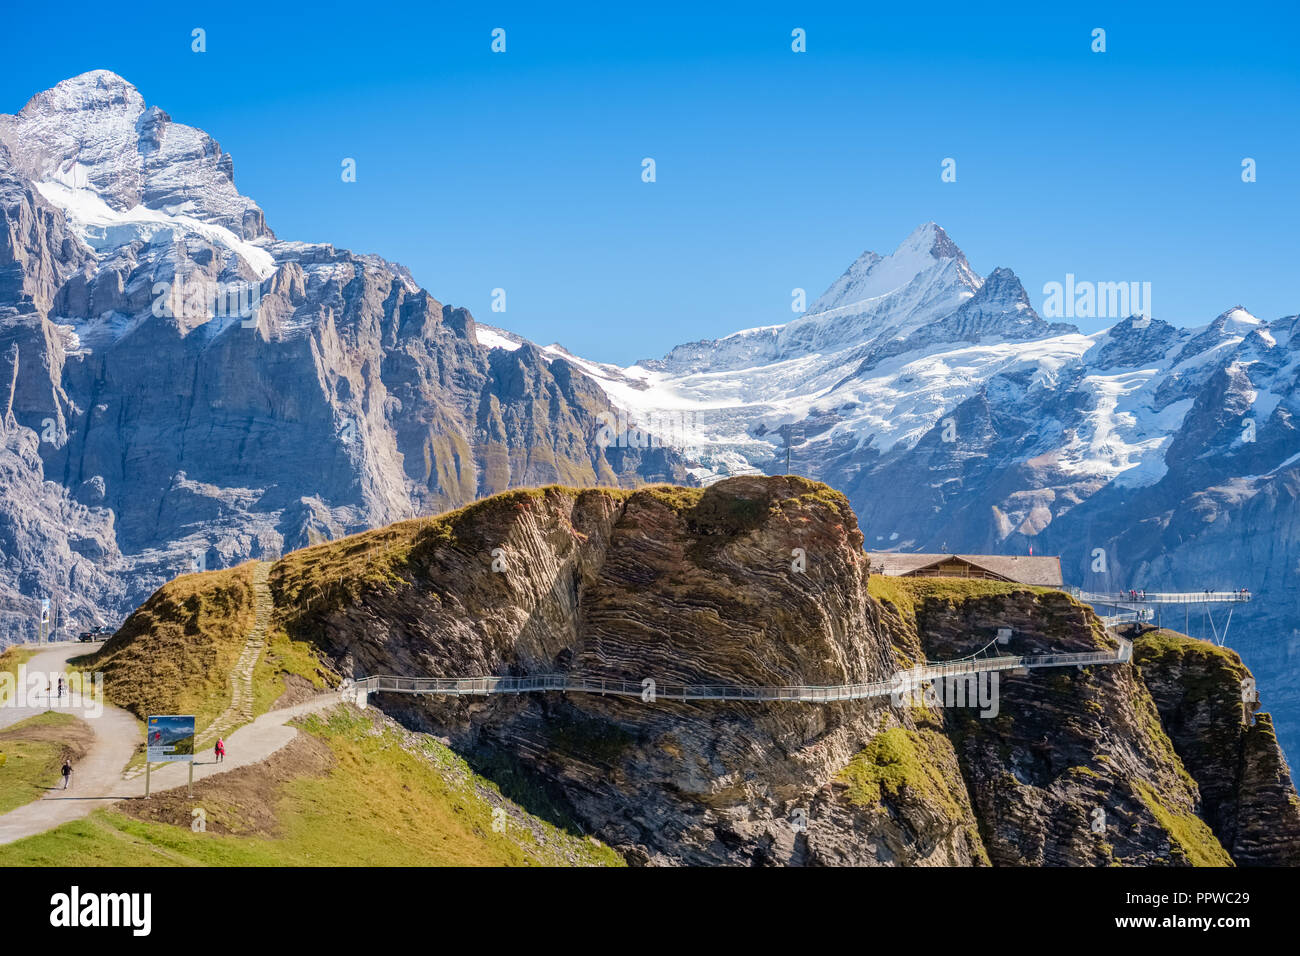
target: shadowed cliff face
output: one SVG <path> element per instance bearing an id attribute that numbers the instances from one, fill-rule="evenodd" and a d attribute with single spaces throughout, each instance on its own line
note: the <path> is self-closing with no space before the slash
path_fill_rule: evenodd
<path id="1" fill-rule="evenodd" d="M 295 553 L 276 563 L 271 578 L 279 628 L 316 646 L 342 675 L 465 676 L 555 673 L 636 681 L 742 684 L 831 684 L 884 679 L 903 666 L 966 656 L 1011 628 L 1010 653 L 1085 651 L 1115 646 L 1091 612 L 1061 592 L 982 582 L 870 579 L 860 533 L 845 498 L 819 484 L 788 477 L 728 479 L 706 490 L 663 487 L 626 491 L 551 488 L 503 494 L 436 519 L 419 519 Z M 1128 664 L 1002 674 L 994 707 L 951 707 L 885 698 L 832 704 L 646 701 L 584 693 L 449 699 L 378 695 L 371 699 L 413 725 L 445 736 L 515 794 L 551 808 L 641 863 L 994 865 L 1229 864 L 1233 862 L 1208 823 L 1207 800 L 1163 726 L 1161 713 L 1134 667 Z M 1254 856 L 1282 851 L 1256 826 Z M 1281 758 L 1259 735 L 1256 767 Z M 1295 799 L 1285 773 L 1274 780 L 1278 799 Z"/>
<path id="2" fill-rule="evenodd" d="M 995 865 L 1227 864 L 1231 861 L 1198 815 L 1202 802 L 1196 786 L 1172 748 L 1148 693 L 1130 665 L 1044 669 L 1001 676 L 999 714 L 982 720 L 972 712 L 946 708 L 942 723 L 955 748 L 989 854 Z M 930 596 L 917 606 L 916 627 L 926 653 L 932 659 L 949 659 L 971 650 L 974 636 L 1012 628 L 1007 653 L 1031 655 L 1115 647 L 1095 617 L 1061 592 L 1014 591 L 955 600 Z"/>
<path id="3" fill-rule="evenodd" d="M 1135 642 L 1135 659 L 1176 749 L 1200 787 L 1205 819 L 1239 864 L 1279 866 L 1300 864 L 1300 801 L 1292 785 L 1288 767 L 1279 749 L 1270 715 L 1261 712 L 1252 676 L 1234 651 L 1162 630 L 1150 630 Z"/>

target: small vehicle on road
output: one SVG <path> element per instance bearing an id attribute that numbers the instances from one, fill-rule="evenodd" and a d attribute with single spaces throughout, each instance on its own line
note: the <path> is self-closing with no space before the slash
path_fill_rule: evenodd
<path id="1" fill-rule="evenodd" d="M 91 642 L 107 640 L 111 636 L 111 632 L 109 628 L 102 626 L 95 626 L 79 634 L 78 639 L 79 642 Z"/>

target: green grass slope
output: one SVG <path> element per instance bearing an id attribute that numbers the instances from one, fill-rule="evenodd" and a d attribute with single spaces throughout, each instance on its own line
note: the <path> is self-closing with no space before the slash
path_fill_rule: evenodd
<path id="1" fill-rule="evenodd" d="M 144 800 L 132 800 L 38 836 L 0 847 L 0 866 L 80 865 L 85 866 L 394 866 L 459 865 L 518 866 L 622 865 L 621 856 L 593 839 L 561 829 L 520 809 L 432 737 L 411 733 L 374 711 L 341 707 L 326 715 L 302 720 L 303 736 L 262 764 L 208 778 L 195 785 L 193 799 L 181 788 Z M 204 832 L 195 831 L 197 808 L 203 812 Z"/>
<path id="2" fill-rule="evenodd" d="M 93 736 L 91 729 L 72 714 L 49 712 L 25 720 L 0 731 L 0 815 L 39 798 L 50 788 L 61 785 L 61 766 L 65 758 L 73 759 L 74 766 L 89 749 Z"/>

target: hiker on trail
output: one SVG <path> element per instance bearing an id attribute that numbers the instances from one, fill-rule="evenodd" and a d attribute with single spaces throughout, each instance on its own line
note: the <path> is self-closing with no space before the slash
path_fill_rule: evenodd
<path id="1" fill-rule="evenodd" d="M 61 771 L 64 783 L 63 788 L 65 790 L 69 788 L 72 771 L 72 766 L 70 760 L 65 758 Z"/>
<path id="2" fill-rule="evenodd" d="M 219 737 L 214 747 L 216 762 L 223 762 L 225 754 L 225 747 L 224 740 Z"/>

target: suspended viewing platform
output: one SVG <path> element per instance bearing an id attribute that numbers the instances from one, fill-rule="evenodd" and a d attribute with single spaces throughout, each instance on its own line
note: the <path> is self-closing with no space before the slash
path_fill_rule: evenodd
<path id="1" fill-rule="evenodd" d="M 1252 596 L 1249 591 L 1226 591 L 1161 592 L 1129 591 L 1102 593 L 1084 591 L 1078 588 L 1067 588 L 1067 593 L 1087 603 L 1117 605 L 1241 603 L 1250 601 Z"/>
<path id="2" fill-rule="evenodd" d="M 1166 605 L 1182 606 L 1184 610 L 1183 633 L 1191 635 L 1192 608 L 1199 605 L 1202 628 L 1200 638 L 1225 646 L 1235 604 L 1250 602 L 1253 594 L 1247 589 L 1233 591 L 1149 592 L 1138 590 L 1098 593 L 1071 587 L 1065 590 L 1078 600 L 1091 604 L 1118 609 L 1116 613 L 1100 615 L 1109 628 L 1125 622 L 1155 622 L 1157 626 L 1163 627 L 1163 613 Z M 1229 604 L 1225 620 L 1215 622 L 1211 605 Z"/>

